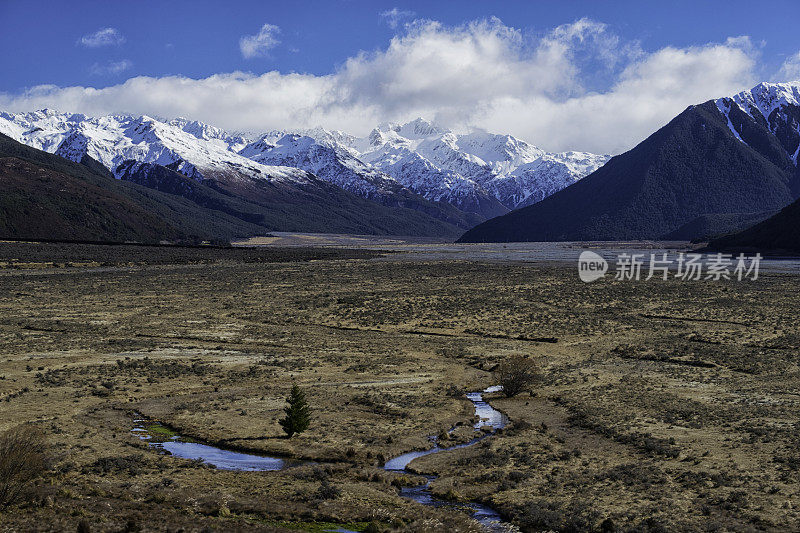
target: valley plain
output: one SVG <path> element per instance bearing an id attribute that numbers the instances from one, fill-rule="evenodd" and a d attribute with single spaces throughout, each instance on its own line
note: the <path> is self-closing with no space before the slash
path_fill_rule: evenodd
<path id="1" fill-rule="evenodd" d="M 53 464 L 28 501 L 0 512 L 0 531 L 74 531 L 82 523 L 93 531 L 263 531 L 347 529 L 357 531 L 481 531 L 466 511 L 422 506 L 399 496 L 399 488 L 422 483 L 422 476 L 382 470 L 384 461 L 407 451 L 430 447 L 430 434 L 458 443 L 470 438 L 474 412 L 463 393 L 496 384 L 491 371 L 508 356 L 521 353 L 539 361 L 541 378 L 532 391 L 508 400 L 495 393 L 485 398 L 510 418 L 505 429 L 474 446 L 427 456 L 410 464 L 416 474 L 438 474 L 431 492 L 447 501 L 487 503 L 522 531 L 786 531 L 800 528 L 799 396 L 800 282 L 795 274 L 765 272 L 758 280 L 742 282 L 579 282 L 573 264 L 458 259 L 412 260 L 403 253 L 311 248 L 220 249 L 0 243 L 0 430 L 31 422 L 45 431 Z M 284 457 L 291 466 L 277 472 L 232 472 L 158 453 L 131 431 L 139 417 L 161 422 L 182 435 L 227 448 Z M 277 422 L 293 381 L 305 390 L 314 413 L 309 431 L 286 440 Z"/>

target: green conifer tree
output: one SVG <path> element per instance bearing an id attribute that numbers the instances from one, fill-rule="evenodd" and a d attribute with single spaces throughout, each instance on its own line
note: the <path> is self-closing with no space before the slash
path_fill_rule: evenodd
<path id="1" fill-rule="evenodd" d="M 284 409 L 286 416 L 278 421 L 290 439 L 295 433 L 300 433 L 308 429 L 310 422 L 310 415 L 311 411 L 305 398 L 305 394 L 296 383 L 294 383 L 287 401 L 288 405 Z"/>

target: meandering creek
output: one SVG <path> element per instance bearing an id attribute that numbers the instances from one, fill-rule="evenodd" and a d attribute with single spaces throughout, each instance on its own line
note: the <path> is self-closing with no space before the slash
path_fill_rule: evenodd
<path id="1" fill-rule="evenodd" d="M 151 447 L 168 453 L 177 457 L 194 460 L 199 460 L 212 465 L 219 469 L 242 471 L 274 471 L 281 470 L 289 464 L 286 460 L 279 458 L 236 452 L 201 443 L 182 437 L 159 423 L 138 418 L 133 421 L 136 425 L 132 431 L 142 439 L 149 441 Z"/>
<path id="2" fill-rule="evenodd" d="M 289 461 L 279 458 L 236 452 L 197 442 L 179 435 L 157 422 L 135 418 L 133 432 L 140 438 L 149 442 L 151 447 L 181 458 L 203 461 L 220 469 L 242 471 L 278 471 L 290 465 Z M 465 395 L 473 404 L 478 421 L 474 425 L 474 429 L 478 435 L 468 442 L 448 447 L 441 447 L 436 436 L 429 437 L 434 446 L 428 450 L 410 452 L 391 459 L 385 463 L 383 469 L 393 471 L 408 471 L 408 465 L 415 459 L 428 455 L 472 446 L 504 427 L 507 422 L 506 416 L 489 405 L 483 398 L 483 394 L 501 391 L 501 386 L 493 386 L 478 392 L 472 392 Z M 448 507 L 469 511 L 472 517 L 490 531 L 510 531 L 510 525 L 503 521 L 499 513 L 487 506 L 476 503 L 459 503 L 437 498 L 431 494 L 430 484 L 437 476 L 426 476 L 427 482 L 418 486 L 401 488 L 401 495 L 424 505 L 439 507 Z"/>
<path id="3" fill-rule="evenodd" d="M 411 452 L 401 455 L 386 462 L 383 469 L 398 471 L 407 471 L 408 465 L 415 459 L 428 455 L 472 446 L 504 427 L 507 422 L 506 416 L 483 400 L 483 394 L 501 391 L 501 386 L 493 386 L 478 392 L 472 392 L 465 395 L 473 404 L 476 416 L 480 419 L 473 426 L 476 432 L 488 427 L 490 431 L 482 433 L 466 443 L 447 447 L 440 447 L 436 436 L 429 437 L 434 444 L 433 448 L 427 450 Z M 428 479 L 426 483 L 418 486 L 401 489 L 401 495 L 425 505 L 437 507 L 450 507 L 469 511 L 472 517 L 483 525 L 488 531 L 509 531 L 509 525 L 503 521 L 498 512 L 488 506 L 477 503 L 464 504 L 436 498 L 431 493 L 430 484 L 437 476 L 424 476 Z"/>

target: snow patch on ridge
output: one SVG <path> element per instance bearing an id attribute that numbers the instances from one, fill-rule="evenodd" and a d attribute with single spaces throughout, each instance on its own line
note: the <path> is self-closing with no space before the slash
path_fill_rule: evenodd
<path id="1" fill-rule="evenodd" d="M 729 98 L 725 96 L 714 101 L 720 112 L 726 117 L 729 129 L 739 141 L 745 143 L 732 123 L 729 115 L 734 104 L 752 119 L 768 128 L 771 133 L 777 137 L 792 162 L 797 166 L 800 149 L 800 122 L 798 122 L 798 110 L 800 110 L 800 80 L 786 83 L 761 83 L 749 90 L 743 91 Z"/>
<path id="2" fill-rule="evenodd" d="M 769 118 L 772 112 L 787 105 L 800 105 L 800 81 L 796 81 L 785 83 L 761 83 L 749 90 L 743 91 L 733 96 L 732 99 L 744 112 L 754 118 L 752 110 L 757 109 L 765 119 Z"/>
<path id="3" fill-rule="evenodd" d="M 729 116 L 731 107 L 733 101 L 727 98 L 722 98 L 715 101 L 717 107 L 720 111 L 726 118 L 728 127 L 733 134 L 738 140 L 744 144 L 746 144 L 741 137 L 739 133 L 735 128 L 732 123 Z"/>

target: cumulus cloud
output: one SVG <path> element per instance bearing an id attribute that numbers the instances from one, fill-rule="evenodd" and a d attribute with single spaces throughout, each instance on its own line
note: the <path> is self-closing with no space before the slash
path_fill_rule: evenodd
<path id="1" fill-rule="evenodd" d="M 777 79 L 781 81 L 795 81 L 800 80 L 800 51 L 788 57 L 783 63 L 777 75 Z"/>
<path id="2" fill-rule="evenodd" d="M 753 73 L 754 60 L 740 49 L 726 45 L 708 45 L 683 49 L 665 48 L 629 65 L 622 73 L 618 82 L 605 92 L 588 93 L 562 100 L 553 100 L 534 95 L 526 98 L 510 98 L 496 101 L 482 116 L 474 119 L 490 129 L 495 129 L 502 124 L 510 131 L 530 131 L 533 139 L 544 139 L 556 149 L 578 149 L 597 152 L 618 153 L 633 146 L 690 105 L 703 102 L 716 97 L 733 94 L 756 83 Z M 536 120 L 532 126 L 528 120 Z"/>
<path id="3" fill-rule="evenodd" d="M 92 75 L 116 75 L 132 68 L 133 64 L 130 60 L 126 59 L 118 61 L 112 61 L 102 65 L 98 63 L 95 63 L 88 69 Z"/>
<path id="4" fill-rule="evenodd" d="M 116 112 L 192 117 L 229 129 L 249 131 L 320 126 L 364 135 L 378 122 L 410 120 L 420 115 L 454 128 L 474 127 L 515 135 L 549 150 L 581 150 L 616 154 L 636 144 L 690 105 L 733 93 L 754 85 L 758 51 L 745 36 L 686 48 L 669 47 L 645 52 L 637 42 L 624 42 L 603 24 L 587 19 L 556 27 L 544 35 L 530 35 L 492 18 L 451 28 L 434 21 L 413 21 L 382 50 L 358 53 L 328 75 L 269 72 L 259 75 L 234 71 L 197 80 L 178 76 L 134 78 L 107 88 L 39 86 L 19 94 L 0 94 L 0 108 L 14 111 L 46 107 L 89 114 Z"/>
<path id="5" fill-rule="evenodd" d="M 123 44 L 125 41 L 125 37 L 116 28 L 110 27 L 102 28 L 94 32 L 81 37 L 78 42 L 85 47 L 94 48 L 106 46 L 117 46 Z"/>
<path id="6" fill-rule="evenodd" d="M 395 29 L 405 20 L 411 19 L 415 16 L 415 12 L 406 10 L 401 10 L 396 7 L 379 13 L 379 15 L 386 23 L 390 28 Z"/>
<path id="7" fill-rule="evenodd" d="M 276 36 L 280 33 L 280 29 L 277 25 L 264 24 L 257 35 L 248 35 L 242 36 L 239 43 L 241 52 L 244 58 L 251 58 L 268 55 L 266 54 L 281 42 Z"/>

